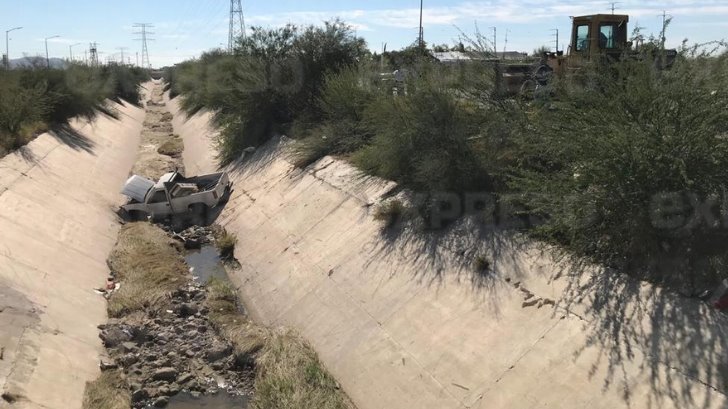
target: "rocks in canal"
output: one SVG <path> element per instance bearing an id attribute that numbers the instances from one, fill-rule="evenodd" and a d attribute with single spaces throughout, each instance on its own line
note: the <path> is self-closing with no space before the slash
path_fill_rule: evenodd
<path id="1" fill-rule="evenodd" d="M 169 382 L 174 382 L 177 377 L 177 369 L 170 367 L 163 367 L 165 368 L 160 368 L 155 371 L 152 376 L 152 380 L 159 380 Z"/>
<path id="2" fill-rule="evenodd" d="M 229 356 L 232 354 L 232 346 L 225 344 L 221 343 L 217 344 L 211 346 L 208 350 L 206 354 L 206 360 L 209 362 L 214 362 Z"/>
<path id="3" fill-rule="evenodd" d="M 123 343 L 131 340 L 132 336 L 130 332 L 119 327 L 110 327 L 103 330 L 99 335 L 103 342 L 105 347 L 110 348 L 114 348 Z"/>
<path id="4" fill-rule="evenodd" d="M 193 304 L 187 303 L 183 303 L 177 307 L 175 313 L 176 311 L 177 315 L 183 318 L 188 318 L 186 317 L 192 316 L 198 313 L 199 309 Z"/>
<path id="5" fill-rule="evenodd" d="M 193 375 L 190 373 L 183 373 L 177 380 L 177 381 L 180 385 L 184 385 L 194 379 L 194 375 Z"/>
<path id="6" fill-rule="evenodd" d="M 169 401 L 169 397 L 167 396 L 161 396 L 154 400 L 153 405 L 155 407 L 165 407 L 168 405 Z"/>
<path id="7" fill-rule="evenodd" d="M 116 369 L 118 366 L 114 360 L 109 358 L 102 358 L 99 365 L 101 370 L 104 371 L 114 369 Z"/>
<path id="8" fill-rule="evenodd" d="M 137 403 L 142 402 L 150 398 L 150 393 L 148 389 L 138 389 L 133 391 L 131 397 L 132 403 Z"/>
<path id="9" fill-rule="evenodd" d="M 237 363 L 231 345 L 218 335 L 208 317 L 209 310 L 204 305 L 207 295 L 204 287 L 192 281 L 184 284 L 170 294 L 169 309 L 125 319 L 113 319 L 103 326 L 100 336 L 107 348 L 109 358 L 105 364 L 118 366 L 124 372 L 132 394 L 132 407 L 137 408 L 160 407 L 167 405 L 168 399 L 182 391 L 199 394 L 213 393 L 221 388 L 217 383 L 219 379 L 226 389 L 239 392 L 252 390 L 255 368 Z"/>
<path id="10" fill-rule="evenodd" d="M 133 342 L 123 342 L 121 345 L 121 350 L 126 353 L 136 352 L 137 348 L 137 344 Z"/>

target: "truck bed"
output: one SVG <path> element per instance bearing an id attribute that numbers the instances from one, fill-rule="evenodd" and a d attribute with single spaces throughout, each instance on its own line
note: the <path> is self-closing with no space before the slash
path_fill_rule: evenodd
<path id="1" fill-rule="evenodd" d="M 187 178 L 181 177 L 175 179 L 172 184 L 181 183 L 188 183 L 195 184 L 198 188 L 200 192 L 208 191 L 214 189 L 217 185 L 222 177 L 223 173 L 216 173 L 208 175 L 191 177 Z"/>

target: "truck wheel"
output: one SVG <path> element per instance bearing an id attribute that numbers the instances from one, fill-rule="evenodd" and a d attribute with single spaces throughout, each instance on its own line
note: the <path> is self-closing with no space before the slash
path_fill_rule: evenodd
<path id="1" fill-rule="evenodd" d="M 534 80 L 528 79 L 521 86 L 519 93 L 520 97 L 526 100 L 532 100 L 538 85 Z"/>
<path id="2" fill-rule="evenodd" d="M 147 214 L 142 211 L 134 210 L 128 212 L 129 218 L 132 221 L 146 221 L 147 219 Z"/>

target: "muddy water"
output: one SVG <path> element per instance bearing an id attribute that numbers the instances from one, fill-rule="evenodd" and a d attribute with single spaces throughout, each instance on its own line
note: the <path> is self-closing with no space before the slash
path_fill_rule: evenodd
<path id="1" fill-rule="evenodd" d="M 229 281 L 228 275 L 215 247 L 211 245 L 204 245 L 201 249 L 195 250 L 188 250 L 185 259 L 188 265 L 193 269 L 192 274 L 196 281 L 202 284 L 208 283 L 210 279 L 219 279 L 225 281 Z"/>

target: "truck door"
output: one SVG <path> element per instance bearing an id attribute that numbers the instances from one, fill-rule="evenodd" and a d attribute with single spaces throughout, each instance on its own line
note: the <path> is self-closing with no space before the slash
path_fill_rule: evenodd
<path id="1" fill-rule="evenodd" d="M 153 217 L 163 217 L 169 215 L 171 212 L 170 206 L 165 189 L 161 188 L 154 191 L 151 195 L 147 205 L 152 216 Z"/>

